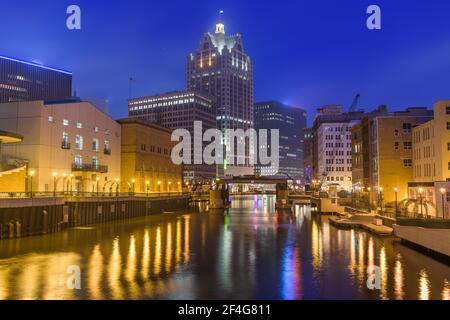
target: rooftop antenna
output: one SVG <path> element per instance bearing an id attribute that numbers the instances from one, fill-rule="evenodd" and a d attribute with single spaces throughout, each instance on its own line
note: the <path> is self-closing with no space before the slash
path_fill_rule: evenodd
<path id="1" fill-rule="evenodd" d="M 216 25 L 216 34 L 225 34 L 225 27 L 222 19 L 224 11 L 222 10 L 220 10 L 219 13 L 219 20 L 217 24 Z"/>

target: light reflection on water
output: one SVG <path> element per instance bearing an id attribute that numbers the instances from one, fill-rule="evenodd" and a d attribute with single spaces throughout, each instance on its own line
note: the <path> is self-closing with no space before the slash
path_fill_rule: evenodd
<path id="1" fill-rule="evenodd" d="M 190 214 L 169 214 L 116 222 L 39 237 L 0 241 L 0 299 L 206 299 L 210 298 L 263 299 L 450 299 L 450 268 L 391 239 L 384 239 L 356 230 L 339 230 L 329 225 L 327 217 L 319 216 L 303 206 L 297 206 L 290 212 L 275 212 L 275 198 L 271 196 L 236 197 L 228 214 L 204 211 Z M 67 290 L 67 267 L 78 264 L 81 268 L 81 290 Z M 370 291 L 366 286 L 368 266 L 380 266 L 381 289 Z"/>

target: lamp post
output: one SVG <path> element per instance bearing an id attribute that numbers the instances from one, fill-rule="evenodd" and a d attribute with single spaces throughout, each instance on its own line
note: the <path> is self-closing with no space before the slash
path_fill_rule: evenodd
<path id="1" fill-rule="evenodd" d="M 131 189 L 133 189 L 131 191 L 134 196 L 135 190 L 135 184 L 136 180 L 134 179 L 131 180 L 132 185 Z"/>
<path id="2" fill-rule="evenodd" d="M 446 189 L 444 188 L 440 188 L 441 197 L 442 205 L 442 216 L 444 220 L 445 218 L 445 206 L 446 208 L 445 204 L 445 200 L 444 195 L 446 195 Z"/>
<path id="3" fill-rule="evenodd" d="M 368 195 L 368 210 L 370 214 L 371 212 L 371 187 L 367 187 Z"/>
<path id="4" fill-rule="evenodd" d="M 33 189 L 32 191 L 33 185 L 33 177 L 35 173 L 35 171 L 34 170 L 30 170 L 28 173 L 30 180 L 30 198 L 33 198 Z"/>
<path id="5" fill-rule="evenodd" d="M 72 181 L 74 176 L 73 174 L 69 174 L 69 184 L 70 182 L 68 189 L 69 192 L 72 197 L 73 185 L 73 181 Z"/>
<path id="6" fill-rule="evenodd" d="M 181 192 L 182 191 L 181 188 L 181 183 L 179 180 L 177 183 L 178 187 L 178 191 Z"/>
<path id="7" fill-rule="evenodd" d="M 171 190 L 171 186 L 172 182 L 170 180 L 168 183 L 168 191 L 170 194 Z"/>
<path id="8" fill-rule="evenodd" d="M 149 195 L 150 181 L 147 180 L 146 183 L 146 193 L 147 199 Z"/>
<path id="9" fill-rule="evenodd" d="M 381 216 L 383 216 L 383 187 L 379 187 L 379 196 L 380 206 L 381 212 Z"/>
<path id="10" fill-rule="evenodd" d="M 62 190 L 64 196 L 65 193 L 65 183 L 67 175 L 64 171 L 61 176 L 62 176 Z"/>
<path id="11" fill-rule="evenodd" d="M 394 187 L 395 201 L 395 217 L 397 220 L 398 212 L 398 187 Z"/>
<path id="12" fill-rule="evenodd" d="M 98 198 L 99 195 L 99 185 L 100 177 L 96 177 L 96 194 Z"/>
<path id="13" fill-rule="evenodd" d="M 158 186 L 158 193 L 162 192 L 161 191 L 161 181 L 159 181 L 157 182 Z"/>
<path id="14" fill-rule="evenodd" d="M 56 196 L 57 180 L 58 173 L 57 172 L 53 172 L 52 174 L 54 182 L 53 185 L 54 183 L 53 188 L 53 194 L 55 198 Z"/>
<path id="15" fill-rule="evenodd" d="M 118 178 L 115 179 L 116 187 L 116 196 L 119 196 L 119 193 L 120 179 Z"/>
<path id="16" fill-rule="evenodd" d="M 423 197 L 422 195 L 424 190 L 421 186 L 418 190 L 419 194 L 420 211 L 420 215 L 423 216 L 423 207 L 422 209 L 423 205 L 422 207 L 423 201 Z"/>

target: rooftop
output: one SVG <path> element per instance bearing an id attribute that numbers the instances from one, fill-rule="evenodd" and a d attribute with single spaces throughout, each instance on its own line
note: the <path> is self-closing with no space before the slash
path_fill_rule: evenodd
<path id="1" fill-rule="evenodd" d="M 70 75 L 72 75 L 72 72 L 65 70 L 47 66 L 40 64 L 32 62 L 19 59 L 6 56 L 0 55 L 0 59 L 11 61 L 19 63 L 36 67 L 44 69 L 62 73 Z"/>

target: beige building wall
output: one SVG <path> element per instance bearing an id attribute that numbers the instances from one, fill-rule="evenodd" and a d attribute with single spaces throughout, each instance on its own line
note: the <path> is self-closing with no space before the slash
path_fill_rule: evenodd
<path id="1" fill-rule="evenodd" d="M 120 178 L 120 125 L 106 114 L 88 102 L 69 102 L 57 104 L 46 104 L 42 101 L 31 101 L 0 104 L 0 129 L 24 135 L 23 143 L 4 146 L 3 151 L 4 156 L 28 161 L 28 169 L 34 171 L 33 182 L 33 192 L 53 192 L 56 180 L 56 191 L 79 191 L 89 192 L 96 191 L 97 181 L 101 192 L 104 186 L 107 190 L 116 178 Z M 98 143 L 98 148 L 94 149 L 93 142 L 95 138 Z M 63 135 L 65 135 L 68 142 L 63 145 Z M 97 165 L 93 165 L 93 159 L 97 159 Z M 78 161 L 77 168 L 73 165 Z M 29 181 L 26 188 L 29 189 Z M 55 179 L 53 173 L 57 174 Z"/>
<path id="2" fill-rule="evenodd" d="M 146 193 L 148 188 L 149 193 L 168 192 L 182 192 L 182 169 L 180 165 L 175 165 L 171 159 L 171 151 L 175 143 L 171 141 L 171 130 L 134 118 L 119 120 L 122 127 L 122 137 L 121 184 L 121 192 L 127 192 Z"/>

